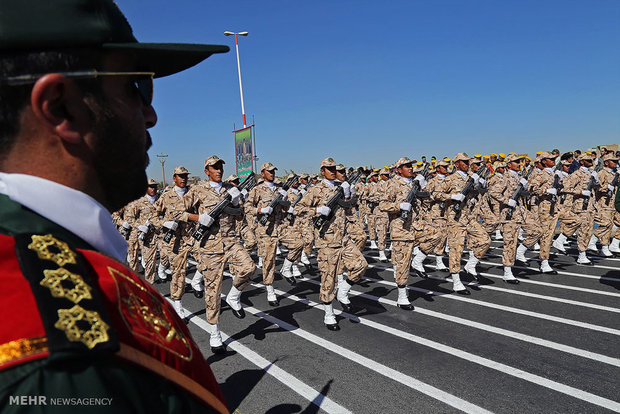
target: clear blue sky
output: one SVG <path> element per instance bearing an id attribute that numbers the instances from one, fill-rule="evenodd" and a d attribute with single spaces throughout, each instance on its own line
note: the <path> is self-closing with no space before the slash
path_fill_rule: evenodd
<path id="1" fill-rule="evenodd" d="M 250 36 L 240 39 L 240 53 L 247 119 L 255 115 L 257 152 L 261 162 L 271 161 L 280 171 L 315 172 L 321 159 L 330 155 L 346 165 L 387 165 L 402 156 L 452 156 L 457 152 L 533 152 L 558 148 L 562 151 L 620 142 L 620 0 L 537 0 L 279 1 L 117 0 L 140 41 L 229 44 L 231 53 L 213 56 L 190 70 L 156 81 L 154 105 L 160 118 L 152 133 L 154 141 L 148 175 L 161 180 L 161 167 L 156 154 L 167 153 L 166 180 L 176 165 L 185 165 L 193 174 L 204 178 L 202 162 L 213 153 L 227 161 L 225 174 L 234 173 L 233 125 L 242 125 L 234 37 L 224 37 L 223 31 L 248 31 Z"/>

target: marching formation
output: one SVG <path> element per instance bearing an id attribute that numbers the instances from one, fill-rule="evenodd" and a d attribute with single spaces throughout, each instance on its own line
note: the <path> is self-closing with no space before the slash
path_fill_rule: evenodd
<path id="1" fill-rule="evenodd" d="M 180 317 L 186 318 L 181 301 L 184 292 L 205 298 L 206 318 L 210 328 L 210 345 L 214 353 L 225 352 L 219 328 L 222 283 L 226 264 L 234 282 L 224 300 L 238 319 L 246 317 L 241 302 L 242 292 L 260 267 L 269 305 L 280 305 L 275 292 L 276 258 L 281 244 L 287 251 L 278 273 L 292 286 L 303 272 L 317 274 L 310 261 L 315 256 L 321 280 L 320 297 L 324 310 L 324 323 L 329 330 L 340 330 L 333 311 L 334 298 L 347 313 L 354 309 L 348 295 L 352 286 L 363 277 L 368 265 L 363 253 L 368 238 L 370 249 L 377 249 L 379 261 L 391 261 L 398 290 L 397 306 L 411 312 L 407 286 L 410 276 L 428 278 L 427 268 L 449 273 L 454 293 L 465 295 L 471 294 L 461 281 L 461 273 L 478 278 L 476 267 L 491 245 L 491 237 L 503 241 L 502 265 L 504 282 L 517 285 L 519 281 L 511 271 L 516 262 L 527 263 L 525 251 L 539 251 L 540 274 L 558 274 L 548 263 L 552 247 L 563 254 L 568 238 L 576 235 L 579 253 L 577 264 L 592 265 L 586 253 L 593 250 L 606 257 L 620 254 L 620 214 L 616 197 L 620 173 L 617 154 L 601 146 L 600 154 L 586 152 L 580 153 L 538 152 L 534 161 L 525 154 L 469 155 L 461 152 L 450 158 L 415 161 L 403 156 L 389 167 L 374 169 L 365 167 L 347 168 L 330 157 L 320 161 L 320 175 L 292 174 L 279 181 L 276 177 L 277 168 L 271 163 L 262 164 L 259 176 L 251 175 L 241 182 L 236 175 L 223 180 L 224 160 L 214 155 L 205 160 L 204 171 L 208 179 L 195 185 L 188 185 L 189 170 L 182 166 L 175 168 L 173 175 L 174 185 L 158 196 L 158 184 L 151 179 L 146 195 L 114 213 L 114 220 L 129 243 L 128 264 L 138 274 L 141 254 L 145 280 L 151 284 L 170 281 L 170 300 Z M 197 263 L 197 271 L 186 285 L 186 268 L 190 253 Z"/>

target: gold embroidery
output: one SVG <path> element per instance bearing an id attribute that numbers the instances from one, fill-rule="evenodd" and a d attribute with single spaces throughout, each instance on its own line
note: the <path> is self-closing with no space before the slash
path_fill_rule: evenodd
<path id="1" fill-rule="evenodd" d="M 44 236 L 36 235 L 32 235 L 32 243 L 28 245 L 29 249 L 36 251 L 39 258 L 45 260 L 50 260 L 56 263 L 60 267 L 61 267 L 68 263 L 72 264 L 76 264 L 76 254 L 72 251 L 66 243 L 54 238 L 50 233 Z M 50 251 L 50 247 L 56 248 L 54 249 L 59 251 L 57 253 Z"/>
<path id="2" fill-rule="evenodd" d="M 16 340 L 0 345 L 0 365 L 22 358 L 41 353 L 46 352 L 49 350 L 46 337 L 38 337 L 34 338 L 27 338 Z"/>
<path id="3" fill-rule="evenodd" d="M 39 284 L 50 289 L 52 296 L 57 297 L 64 297 L 76 304 L 80 302 L 83 299 L 92 299 L 91 293 L 91 287 L 85 283 L 81 276 L 73 273 L 63 268 L 61 268 L 54 270 L 44 270 L 45 277 Z M 67 288 L 61 283 L 68 280 L 73 284 L 73 288 Z"/>
<path id="4" fill-rule="evenodd" d="M 59 329 L 64 331 L 68 339 L 73 342 L 81 342 L 91 349 L 99 343 L 107 342 L 109 338 L 107 331 L 109 327 L 101 318 L 98 312 L 94 311 L 89 311 L 76 304 L 70 309 L 59 309 L 58 312 L 59 319 L 54 326 Z M 90 329 L 86 330 L 81 329 L 76 323 L 83 321 L 90 325 Z"/>

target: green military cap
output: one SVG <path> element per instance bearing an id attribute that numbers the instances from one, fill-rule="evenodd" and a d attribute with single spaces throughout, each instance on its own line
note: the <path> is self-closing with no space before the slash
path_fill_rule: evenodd
<path id="1" fill-rule="evenodd" d="M 212 155 L 205 160 L 204 165 L 205 170 L 208 166 L 218 164 L 216 163 L 220 162 L 225 165 L 225 161 L 221 159 L 217 156 L 216 155 Z"/>
<path id="2" fill-rule="evenodd" d="M 18 51 L 39 51 L 75 48 L 86 48 L 95 50 L 128 52 L 135 56 L 137 65 L 143 70 L 153 72 L 155 77 L 166 76 L 186 69 L 195 65 L 215 53 L 227 52 L 230 47 L 223 45 L 165 43 L 139 43 L 133 35 L 132 29 L 124 15 L 112 0 L 26 0 L 2 0 L 0 15 L 0 48 L 1 52 Z"/>
<path id="3" fill-rule="evenodd" d="M 183 166 L 179 166 L 175 168 L 173 172 L 173 175 L 188 174 L 189 174 L 189 171 Z"/>

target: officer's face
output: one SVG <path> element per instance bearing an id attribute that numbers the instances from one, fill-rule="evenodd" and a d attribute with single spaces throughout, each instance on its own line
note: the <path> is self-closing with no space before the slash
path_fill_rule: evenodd
<path id="1" fill-rule="evenodd" d="M 582 167 L 583 166 L 584 166 L 588 168 L 592 166 L 593 164 L 594 163 L 590 160 L 581 160 Z"/>
<path id="2" fill-rule="evenodd" d="M 507 167 L 511 170 L 515 171 L 519 171 L 520 170 L 520 166 L 518 162 L 514 161 L 507 163 Z"/>
<path id="3" fill-rule="evenodd" d="M 456 162 L 456 166 L 458 170 L 465 172 L 467 172 L 469 168 L 469 161 L 461 160 L 460 160 Z"/>
<path id="4" fill-rule="evenodd" d="M 552 159 L 546 158 L 544 159 L 543 159 L 541 163 L 542 163 L 543 167 L 548 168 L 550 168 L 554 166 L 555 165 L 555 161 Z"/>
<path id="5" fill-rule="evenodd" d="M 501 173 L 499 174 L 504 174 L 505 170 L 505 168 L 503 167 L 498 167 L 496 170 L 496 172 Z"/>
<path id="6" fill-rule="evenodd" d="M 152 144 L 151 138 L 147 130 L 156 124 L 157 116 L 151 104 L 143 102 L 135 86 L 135 79 L 130 76 L 105 76 L 100 79 L 102 97 L 87 99 L 94 119 L 92 146 L 92 164 L 104 197 L 100 201 L 111 211 L 117 210 L 130 201 L 138 198 L 146 192 L 147 178 L 145 170 L 149 163 L 147 151 Z M 116 53 L 105 56 L 103 70 L 124 72 L 136 70 L 136 66 L 127 55 Z"/>
<path id="7" fill-rule="evenodd" d="M 437 173 L 444 175 L 448 174 L 447 173 L 447 167 L 442 165 L 441 166 L 437 166 L 436 169 Z"/>
<path id="8" fill-rule="evenodd" d="M 188 176 L 188 174 L 176 174 L 173 176 L 173 180 L 175 184 L 175 185 L 181 188 L 185 188 L 187 184 Z"/>
<path id="9" fill-rule="evenodd" d="M 612 160 L 608 160 L 606 161 L 605 162 L 605 166 L 608 168 L 613 168 L 611 169 L 617 168 L 617 162 Z"/>
<path id="10" fill-rule="evenodd" d="M 330 180 L 334 180 L 336 177 L 336 167 L 323 167 L 322 166 L 321 171 L 325 179 Z"/>
<path id="11" fill-rule="evenodd" d="M 347 180 L 346 171 L 347 170 L 336 170 L 336 179 L 341 181 L 345 181 Z"/>
<path id="12" fill-rule="evenodd" d="M 205 172 L 209 178 L 209 180 L 218 183 L 222 181 L 223 169 L 223 164 L 224 163 L 220 162 L 215 163 L 215 164 L 207 166 L 207 168 Z"/>
<path id="13" fill-rule="evenodd" d="M 473 172 L 475 172 L 480 168 L 481 164 L 479 163 L 474 163 L 470 165 Z"/>
<path id="14" fill-rule="evenodd" d="M 409 178 L 413 177 L 413 168 L 411 163 L 406 163 L 408 164 L 401 165 L 398 169 L 398 174 L 405 178 Z"/>
<path id="15" fill-rule="evenodd" d="M 155 196 L 156 192 L 157 194 L 158 185 L 149 185 L 147 188 L 147 194 L 150 196 Z"/>

